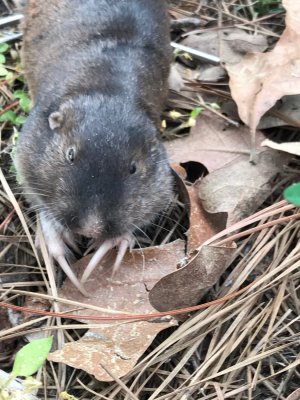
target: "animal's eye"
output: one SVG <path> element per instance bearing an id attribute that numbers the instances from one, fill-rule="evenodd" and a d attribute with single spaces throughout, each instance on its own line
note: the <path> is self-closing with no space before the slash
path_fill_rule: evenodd
<path id="1" fill-rule="evenodd" d="M 69 163 L 73 163 L 75 159 L 75 149 L 72 147 L 68 148 L 68 149 L 66 153 L 66 156 L 67 160 Z"/>
<path id="2" fill-rule="evenodd" d="M 130 174 L 134 174 L 136 172 L 137 168 L 135 162 L 132 162 L 129 169 Z"/>

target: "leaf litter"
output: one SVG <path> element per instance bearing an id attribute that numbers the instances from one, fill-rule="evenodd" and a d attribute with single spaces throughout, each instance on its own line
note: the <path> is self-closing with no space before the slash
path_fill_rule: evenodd
<path id="1" fill-rule="evenodd" d="M 183 163 L 191 161 L 202 163 L 207 169 L 211 173 L 216 170 L 222 168 L 231 163 L 239 162 L 241 159 L 248 160 L 249 158 L 251 141 L 249 135 L 249 130 L 244 126 L 240 126 L 236 127 L 219 118 L 215 118 L 210 114 L 203 112 L 198 118 L 194 127 L 192 127 L 189 135 L 171 140 L 166 142 L 166 146 L 169 157 L 173 163 Z M 262 132 L 258 132 L 256 139 L 256 147 L 258 152 L 261 151 L 260 145 L 265 138 Z"/>
<path id="2" fill-rule="evenodd" d="M 234 164 L 244 163 L 246 168 L 238 167 L 236 173 L 249 178 L 247 168 L 250 143 L 247 128 L 241 126 L 234 130 L 222 116 L 205 112 L 199 116 L 191 134 L 196 142 L 188 148 L 181 142 L 182 157 L 170 160 L 184 164 L 194 160 L 204 165 L 209 173 L 206 177 L 198 176 L 195 183 L 181 186 L 180 191 L 185 191 L 183 204 L 189 213 L 186 252 L 181 241 L 179 253 L 172 247 L 174 243 L 157 245 L 154 259 L 161 259 L 163 268 L 149 280 L 139 279 L 149 261 L 148 254 L 155 250 L 150 247 L 142 250 L 146 256 L 141 260 L 142 251 L 136 250 L 125 256 L 139 258 L 139 263 L 129 262 L 129 268 L 138 270 L 130 285 L 139 288 L 130 295 L 124 290 L 113 296 L 120 288 L 99 270 L 109 264 L 111 253 L 91 276 L 91 293 L 103 292 L 103 296 L 95 299 L 94 312 L 91 300 L 81 299 L 67 280 L 58 296 L 53 293 L 60 310 L 69 310 L 82 315 L 99 315 L 99 307 L 119 312 L 142 313 L 139 294 L 143 293 L 143 302 L 150 308 L 143 311 L 175 308 L 197 303 L 204 295 L 216 298 L 232 293 L 252 281 L 255 285 L 236 298 L 200 311 L 189 317 L 160 340 L 154 338 L 160 328 L 138 330 L 138 323 L 95 324 L 90 328 L 92 320 L 82 326 L 88 330 L 84 336 L 60 324 L 59 319 L 49 319 L 46 327 L 34 328 L 35 319 L 24 322 L 20 332 L 16 326 L 1 335 L 5 338 L 23 336 L 28 329 L 55 332 L 54 326 L 62 330 L 65 338 L 58 334 L 58 351 L 50 357 L 61 357 L 59 367 L 54 363 L 45 376 L 45 390 L 68 388 L 84 398 L 100 398 L 184 399 L 187 391 L 192 398 L 237 398 L 237 396 L 283 398 L 297 389 L 297 339 L 299 307 L 298 302 L 298 269 L 299 249 L 297 238 L 299 226 L 297 209 L 277 202 L 280 177 L 288 160 L 278 152 L 261 151 L 260 146 L 265 137 L 259 132 L 257 136 L 258 160 L 264 154 L 269 154 L 266 165 L 252 166 L 258 173 L 261 169 L 263 179 L 246 194 L 241 184 L 240 192 L 225 179 Z M 82 367 L 101 380 L 112 382 L 104 385 L 86 376 L 72 380 L 72 390 L 66 380 L 65 358 L 77 356 L 75 368 Z M 14 301 L 14 296 L 25 296 L 20 289 L 25 287 L 29 296 L 35 295 L 30 289 L 33 282 L 25 281 L 18 285 L 6 283 L 1 290 L 5 299 Z M 18 249 L 18 261 L 29 271 L 33 271 L 33 253 L 23 244 Z M 191 84 L 188 94 L 187 111 L 200 104 Z M 21 229 L 15 216 L 8 224 L 8 232 L 15 236 Z M 213 7 L 203 5 L 198 10 L 206 17 L 217 19 Z M 272 206 L 259 212 L 256 217 L 251 215 L 265 200 L 268 194 Z M 140 322 L 140 324 L 167 326 L 176 324 L 175 320 L 165 321 Z M 219 173 L 218 181 L 226 191 L 208 189 L 210 180 L 213 187 Z M 233 21 L 246 22 L 244 14 L 229 13 Z M 49 302 L 53 301 L 48 283 L 40 279 L 40 288 L 48 288 Z M 129 273 L 126 263 L 120 270 L 120 282 Z M 165 256 L 168 245 L 172 258 L 165 271 Z M 185 109 L 185 98 L 178 96 L 178 111 Z M 1 205 L 11 211 L 10 203 L 3 197 Z M 4 255 L 15 244 L 15 240 L 4 247 Z M 258 32 L 265 34 L 271 30 L 258 25 Z M 229 10 L 222 2 L 223 17 L 228 15 Z M 87 262 L 83 259 L 77 264 L 79 276 L 82 272 L 80 262 Z M 196 148 L 202 140 L 206 143 L 197 152 Z M 247 27 L 251 29 L 257 22 L 249 21 Z M 222 208 L 225 199 L 229 200 L 229 206 Z M 90 362 L 94 355 L 97 368 Z M 133 336 L 136 340 L 136 349 L 131 342 Z M 210 207 L 215 197 L 217 206 Z M 70 306 L 62 306 L 69 298 Z M 186 2 L 187 11 L 193 2 Z M 77 300 L 84 307 L 79 311 Z M 188 141 L 189 137 L 173 141 Z M 255 40 L 249 38 L 250 48 Z M 236 42 L 244 42 L 241 35 Z M 222 140 L 228 132 L 228 141 Z M 180 165 L 177 170 L 185 174 Z M 238 182 L 232 175 L 232 183 Z M 137 309 L 125 308 L 134 305 Z M 295 378 L 290 387 L 291 377 Z M 205 86 L 209 90 L 216 88 Z M 29 222 L 25 215 L 25 224 Z M 118 359 L 114 365 L 109 364 Z M 66 338 L 68 343 L 63 347 Z"/>
<path id="3" fill-rule="evenodd" d="M 159 279 L 174 270 L 178 261 L 184 257 L 184 241 L 177 241 L 157 248 L 153 247 L 140 250 L 133 250 L 125 255 L 122 266 L 112 278 L 111 266 L 115 256 L 114 252 L 110 253 L 103 263 L 95 270 L 85 284 L 86 292 L 91 293 L 91 297 L 87 299 L 74 288 L 71 282 L 66 280 L 63 287 L 59 293 L 61 297 L 103 307 L 112 310 L 135 314 L 148 313 L 155 311 L 149 302 L 148 293 Z M 149 346 L 158 332 L 169 327 L 176 325 L 176 321 L 170 317 L 169 321 L 159 320 L 155 322 L 141 321 L 126 323 L 99 324 L 99 328 L 88 331 L 80 340 L 66 344 L 63 348 L 48 356 L 51 361 L 63 362 L 75 368 L 83 369 L 100 380 L 109 381 L 114 379 L 102 368 L 101 363 L 115 376 L 119 377 L 124 375 L 130 371 L 140 357 Z M 79 276 L 82 275 L 91 256 L 86 256 L 73 266 Z M 98 311 L 83 309 L 75 312 L 80 322 L 80 315 L 98 315 Z M 60 311 L 69 311 L 71 307 L 63 306 Z"/>
<path id="4" fill-rule="evenodd" d="M 206 52 L 211 55 L 220 56 L 222 62 L 236 63 L 242 60 L 246 53 L 262 52 L 267 49 L 268 46 L 267 41 L 265 36 L 261 34 L 253 35 L 241 29 L 235 28 L 229 28 L 222 31 L 221 34 L 217 31 L 205 32 L 199 35 L 191 34 L 186 37 L 182 42 L 182 44 L 201 51 Z"/>
<path id="5" fill-rule="evenodd" d="M 252 54 L 248 54 L 239 62 L 235 64 L 227 63 L 226 68 L 230 78 L 229 84 L 232 96 L 237 103 L 240 117 L 254 132 L 261 118 L 275 103 L 279 99 L 287 95 L 298 95 L 300 91 L 300 30 L 299 26 L 300 10 L 300 3 L 293 0 L 283 0 L 282 3 L 286 10 L 286 28 L 272 51 L 264 53 L 259 52 Z"/>

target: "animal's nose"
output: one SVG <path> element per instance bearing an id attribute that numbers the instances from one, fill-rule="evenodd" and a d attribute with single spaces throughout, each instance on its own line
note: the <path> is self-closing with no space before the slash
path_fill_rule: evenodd
<path id="1" fill-rule="evenodd" d="M 101 236 L 103 229 L 102 227 L 103 225 L 99 219 L 96 215 L 90 215 L 86 217 L 81 221 L 80 227 L 77 233 L 81 234 L 88 237 L 93 237 L 95 238 Z"/>
<path id="2" fill-rule="evenodd" d="M 110 236 L 116 236 L 118 229 L 118 225 L 116 221 L 112 219 L 110 219 L 105 222 L 104 229 L 105 233 Z"/>

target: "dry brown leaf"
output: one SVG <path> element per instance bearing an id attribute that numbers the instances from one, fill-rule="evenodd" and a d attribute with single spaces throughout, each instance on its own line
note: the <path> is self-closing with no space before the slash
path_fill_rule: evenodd
<path id="1" fill-rule="evenodd" d="M 300 156 L 300 142 L 291 142 L 281 143 L 277 143 L 268 139 L 267 139 L 262 142 L 261 146 L 265 146 L 273 149 L 278 150 L 292 154 L 299 156 Z"/>
<path id="2" fill-rule="evenodd" d="M 193 251 L 200 247 L 204 242 L 219 232 L 225 227 L 226 217 L 220 215 L 218 221 L 213 221 L 203 208 L 200 201 L 198 193 L 198 185 L 195 185 L 187 188 L 189 195 L 191 207 L 190 216 L 190 227 L 187 234 L 188 238 L 188 253 L 193 253 Z"/>
<path id="3" fill-rule="evenodd" d="M 261 52 L 267 49 L 268 45 L 267 40 L 265 36 L 260 34 L 248 34 L 245 30 L 234 28 L 228 30 L 224 30 L 222 38 L 226 43 L 230 45 L 231 50 L 237 53 L 242 54 L 258 52 Z M 222 61 L 231 63 L 234 60 L 231 58 L 227 58 L 227 62 L 223 56 L 221 52 L 221 59 Z"/>
<path id="4" fill-rule="evenodd" d="M 148 291 L 155 285 L 158 280 L 175 269 L 178 262 L 184 258 L 184 242 L 179 240 L 166 245 L 128 252 L 125 256 L 122 265 L 112 280 L 111 269 L 116 255 L 113 251 L 97 268 L 85 284 L 86 291 L 92 294 L 90 298 L 83 297 L 68 279 L 59 293 L 61 297 L 83 302 L 107 309 L 130 313 L 149 313 L 155 311 L 149 302 Z M 98 380 L 111 381 L 111 376 L 101 367 L 100 363 L 119 378 L 129 372 L 142 354 L 147 348 L 158 332 L 175 324 L 175 319 L 165 322 L 131 322 L 119 324 L 113 323 L 109 324 L 99 324 L 99 328 L 91 330 L 77 342 L 69 343 L 61 349 L 49 355 L 49 361 L 62 362 L 75 368 L 80 368 L 94 375 Z M 79 276 L 81 276 L 91 256 L 86 256 L 73 266 Z M 71 313 L 77 313 L 80 322 L 80 315 L 98 315 L 98 312 L 88 309 L 82 309 Z M 70 306 L 62 306 L 61 311 L 70 310 Z"/>
<path id="5" fill-rule="evenodd" d="M 289 155 L 270 150 L 265 150 L 257 155 L 257 161 L 255 165 L 246 160 L 240 160 L 213 172 L 202 179 L 199 185 L 199 196 L 206 211 L 212 214 L 217 213 L 228 213 L 227 227 L 250 215 L 257 209 L 270 194 L 272 190 L 272 180 L 278 173 L 282 171 L 284 163 L 288 161 L 290 157 Z"/>
<path id="6" fill-rule="evenodd" d="M 214 31 L 202 33 L 198 35 L 193 34 L 189 36 L 182 41 L 183 45 L 205 52 L 209 54 L 219 56 L 222 62 L 235 63 L 240 61 L 245 53 L 250 52 L 264 51 L 267 47 L 267 41 L 264 35 L 253 35 L 248 33 L 243 30 L 236 28 L 224 30 L 221 35 L 217 32 Z"/>
<path id="7" fill-rule="evenodd" d="M 182 181 L 182 179 L 186 179 L 187 175 L 187 173 L 185 169 L 181 165 L 177 164 L 172 164 L 171 166 L 172 168 L 180 178 Z"/>
<path id="8" fill-rule="evenodd" d="M 211 245 L 202 247 L 186 266 L 177 271 L 166 276 L 159 281 L 149 293 L 150 302 L 155 308 L 161 311 L 166 311 L 172 309 L 176 309 L 196 305 L 203 296 L 218 280 L 230 263 L 231 258 L 237 246 L 233 243 L 228 246 L 215 246 Z"/>
<path id="9" fill-rule="evenodd" d="M 219 66 L 209 66 L 205 68 L 199 68 L 199 70 L 198 74 L 196 74 L 195 78 L 200 80 L 203 81 L 212 82 L 216 82 L 220 80 L 225 77 L 226 74 L 225 69 Z"/>
<path id="10" fill-rule="evenodd" d="M 207 53 L 211 55 L 219 56 L 219 47 L 218 36 L 216 32 L 206 32 L 198 35 L 194 34 L 188 35 L 185 39 L 181 41 L 181 44 L 194 49 L 197 50 Z"/>
<path id="11" fill-rule="evenodd" d="M 232 162 L 236 162 L 242 159 L 249 160 L 249 155 L 245 154 L 250 150 L 250 137 L 248 128 L 243 126 L 237 127 L 229 125 L 222 119 L 203 112 L 198 118 L 195 126 L 191 130 L 190 135 L 170 141 L 165 143 L 168 154 L 172 162 L 178 163 L 182 163 L 190 161 L 194 161 L 199 162 L 205 165 L 209 172 L 219 169 Z M 256 137 L 257 151 L 261 151 L 260 144 L 265 138 L 261 132 L 258 132 Z"/>
<path id="12" fill-rule="evenodd" d="M 175 320 L 171 320 L 168 322 L 152 323 L 143 321 L 123 323 L 115 326 L 112 325 L 104 326 L 98 329 L 89 330 L 82 338 L 75 342 L 71 342 L 64 345 L 62 349 L 49 354 L 48 359 L 51 361 L 63 363 L 77 369 L 81 369 L 94 376 L 101 381 L 113 381 L 112 377 L 102 368 L 101 364 L 114 376 L 121 377 L 127 374 L 134 366 L 138 360 L 151 343 L 156 335 L 162 330 L 176 325 Z"/>
<path id="13" fill-rule="evenodd" d="M 214 220 L 204 211 L 198 196 L 198 183 L 191 187 L 187 187 L 189 197 L 190 209 L 190 227 L 187 234 L 188 240 L 187 246 L 189 255 L 192 259 L 186 266 L 162 278 L 154 287 L 150 292 L 149 297 L 152 305 L 162 311 L 189 306 L 196 304 L 210 287 L 217 281 L 226 268 L 230 257 L 235 246 L 228 247 L 221 247 L 205 246 L 199 251 L 202 244 L 216 233 L 223 229 L 225 224 L 227 215 L 219 215 L 217 220 Z"/>
<path id="14" fill-rule="evenodd" d="M 254 132 L 263 114 L 273 106 L 277 100 L 286 95 L 295 95 L 300 93 L 300 26 L 299 22 L 300 16 L 300 2 L 293 0 L 283 0 L 283 5 L 286 9 L 286 28 L 273 50 L 267 53 L 248 54 L 241 62 L 233 65 L 229 63 L 225 66 L 230 77 L 230 87 L 232 96 L 238 106 L 240 117 Z"/>

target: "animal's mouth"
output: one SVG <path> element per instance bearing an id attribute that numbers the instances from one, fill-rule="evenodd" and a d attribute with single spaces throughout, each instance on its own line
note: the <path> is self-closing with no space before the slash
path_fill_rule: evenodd
<path id="1" fill-rule="evenodd" d="M 132 249 L 134 245 L 135 241 L 132 235 L 128 234 L 123 235 L 113 239 L 107 239 L 100 245 L 91 259 L 84 272 L 81 279 L 81 283 L 85 283 L 91 274 L 107 253 L 110 250 L 115 247 L 117 247 L 118 251 L 116 259 L 114 264 L 112 268 L 112 277 L 120 266 L 126 252 L 128 248 Z"/>

